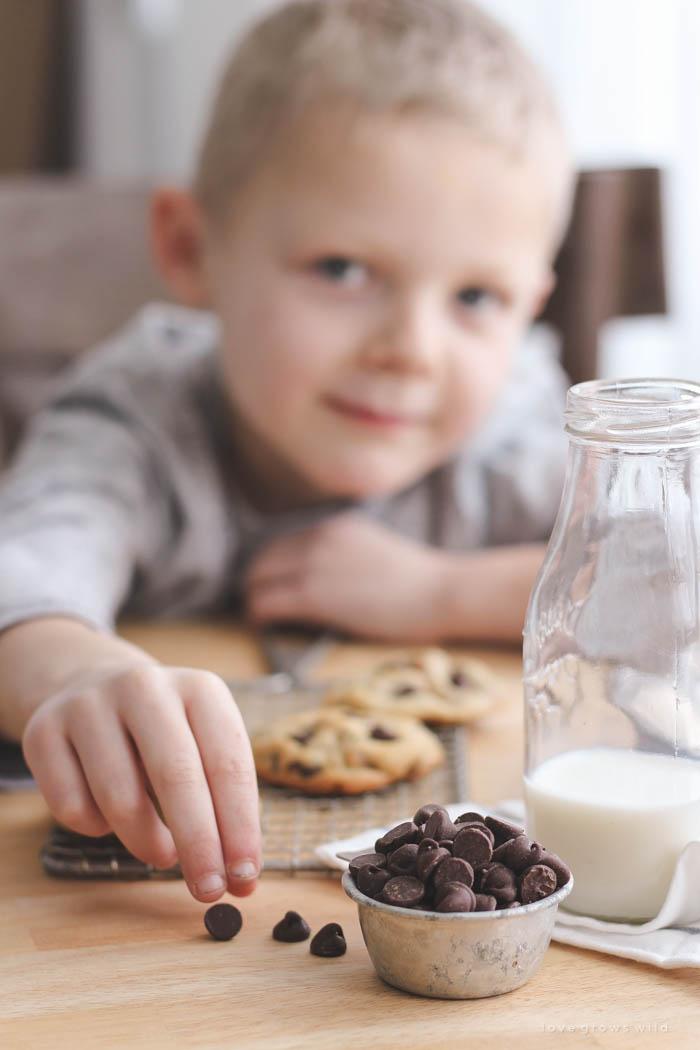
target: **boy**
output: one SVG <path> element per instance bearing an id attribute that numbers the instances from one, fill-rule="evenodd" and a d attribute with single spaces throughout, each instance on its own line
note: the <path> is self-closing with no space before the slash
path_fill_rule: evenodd
<path id="1" fill-rule="evenodd" d="M 179 859 L 190 890 L 201 902 L 252 891 L 261 864 L 255 776 L 245 730 L 223 682 L 207 672 L 165 667 L 109 632 L 117 611 L 170 614 L 230 608 L 238 597 L 253 620 L 308 620 L 389 639 L 516 638 L 558 501 L 563 461 L 556 402 L 563 381 L 550 363 L 523 364 L 506 388 L 519 338 L 552 287 L 550 263 L 565 221 L 571 176 L 557 118 L 539 76 L 505 31 L 471 5 L 455 0 L 301 0 L 268 17 L 245 38 L 225 75 L 201 156 L 192 194 L 164 189 L 153 200 L 153 237 L 156 259 L 182 307 L 152 307 L 78 367 L 54 402 L 34 421 L 0 497 L 0 731 L 23 741 L 25 755 L 54 815 L 89 836 L 114 830 L 134 854 L 161 867 Z"/>

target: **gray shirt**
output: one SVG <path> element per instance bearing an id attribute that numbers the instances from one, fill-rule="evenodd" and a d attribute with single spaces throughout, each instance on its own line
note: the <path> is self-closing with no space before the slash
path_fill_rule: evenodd
<path id="1" fill-rule="evenodd" d="M 451 550 L 546 539 L 552 526 L 560 498 L 566 457 L 561 411 L 567 382 L 553 356 L 539 347 L 522 348 L 510 381 L 489 419 L 452 460 L 398 494 L 357 504 L 334 500 L 312 509 L 270 514 L 257 511 L 237 488 L 231 468 L 237 454 L 228 428 L 225 398 L 218 378 L 217 323 L 213 315 L 164 304 L 151 304 L 113 338 L 82 357 L 52 401 L 31 421 L 24 441 L 0 489 L 0 628 L 41 615 L 71 615 L 101 629 L 111 629 L 117 614 L 172 616 L 239 609 L 243 574 L 255 551 L 273 537 L 306 527 L 351 505 L 408 537 Z"/>

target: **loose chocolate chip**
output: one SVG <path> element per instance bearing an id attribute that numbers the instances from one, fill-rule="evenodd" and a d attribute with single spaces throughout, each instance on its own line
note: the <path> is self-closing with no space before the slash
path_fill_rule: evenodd
<path id="1" fill-rule="evenodd" d="M 296 734 L 292 734 L 291 738 L 302 745 L 306 745 L 316 732 L 316 726 L 315 725 L 303 732 Z"/>
<path id="2" fill-rule="evenodd" d="M 433 803 L 422 805 L 414 816 L 413 821 L 416 825 L 424 825 L 432 814 L 436 811 L 445 811 L 443 806 Z"/>
<path id="3" fill-rule="evenodd" d="M 510 823 L 491 816 L 485 816 L 484 821 L 493 833 L 495 837 L 495 842 L 497 846 L 510 839 L 524 834 L 524 829 Z"/>
<path id="4" fill-rule="evenodd" d="M 451 883 L 445 885 L 436 900 L 435 910 L 439 912 L 470 912 L 475 910 L 476 897 L 470 888 L 461 883 Z"/>
<path id="5" fill-rule="evenodd" d="M 561 887 L 567 883 L 571 877 L 571 871 L 563 861 L 557 855 L 545 850 L 544 850 L 540 859 L 540 863 L 545 864 L 554 871 L 557 878 L 557 887 Z"/>
<path id="6" fill-rule="evenodd" d="M 418 841 L 420 837 L 420 832 L 417 826 L 412 822 L 408 821 L 400 824 L 388 831 L 375 842 L 375 851 L 381 853 L 388 853 L 402 845 L 409 843 Z"/>
<path id="7" fill-rule="evenodd" d="M 403 907 L 412 907 L 422 902 L 425 892 L 423 884 L 420 880 L 412 876 L 403 876 L 399 875 L 392 878 L 386 883 L 382 891 L 381 900 L 390 904 Z"/>
<path id="8" fill-rule="evenodd" d="M 435 843 L 435 848 L 421 853 L 420 850 L 416 859 L 416 875 L 425 883 L 441 862 L 451 856 L 449 852 Z"/>
<path id="9" fill-rule="evenodd" d="M 407 843 L 392 852 L 388 859 L 387 866 L 388 870 L 394 874 L 399 875 L 411 875 L 415 874 L 416 868 L 416 860 L 419 847 L 416 843 Z"/>
<path id="10" fill-rule="evenodd" d="M 524 869 L 540 862 L 542 858 L 543 848 L 540 844 L 532 841 L 523 834 L 505 842 L 495 849 L 493 853 L 493 860 L 503 864 L 512 869 L 516 874 Z"/>
<path id="11" fill-rule="evenodd" d="M 323 768 L 319 765 L 311 766 L 298 761 L 294 761 L 288 764 L 287 769 L 290 772 L 295 772 L 305 778 L 311 777 L 319 772 Z"/>
<path id="12" fill-rule="evenodd" d="M 336 923 L 328 923 L 319 930 L 311 940 L 310 952 L 316 956 L 328 958 L 341 956 L 346 952 L 347 946 L 341 926 Z"/>
<path id="13" fill-rule="evenodd" d="M 543 864 L 535 864 L 524 871 L 520 880 L 520 897 L 523 904 L 531 903 L 542 899 L 552 894 L 557 887 L 557 877 L 555 871 Z"/>
<path id="14" fill-rule="evenodd" d="M 417 690 L 415 686 L 408 684 L 398 684 L 393 690 L 393 695 L 397 697 L 402 697 L 415 694 Z"/>
<path id="15" fill-rule="evenodd" d="M 385 885 L 392 876 L 386 868 L 372 865 L 367 865 L 359 869 L 357 876 L 356 881 L 359 890 L 367 896 L 374 898 L 379 896 Z"/>
<path id="16" fill-rule="evenodd" d="M 434 811 L 429 817 L 424 826 L 424 837 L 440 840 L 444 839 L 453 840 L 457 831 L 446 810 L 442 808 Z"/>
<path id="17" fill-rule="evenodd" d="M 453 852 L 455 857 L 460 857 L 468 861 L 473 867 L 482 866 L 490 862 L 493 853 L 492 844 L 487 834 L 477 826 L 469 825 L 460 830 L 453 841 Z"/>
<path id="18" fill-rule="evenodd" d="M 381 740 L 392 740 L 397 739 L 396 735 L 380 725 L 376 725 L 372 729 L 370 734 L 371 738 Z"/>
<path id="19" fill-rule="evenodd" d="M 229 941 L 240 931 L 242 924 L 242 917 L 238 907 L 225 903 L 220 903 L 212 906 L 206 911 L 204 918 L 205 927 L 213 938 L 220 941 Z"/>
<path id="20" fill-rule="evenodd" d="M 453 841 L 449 839 L 440 839 L 438 845 L 452 855 L 453 851 Z"/>
<path id="21" fill-rule="evenodd" d="M 495 910 L 497 906 L 497 902 L 495 896 L 479 893 L 475 894 L 475 911 L 490 911 Z"/>
<path id="22" fill-rule="evenodd" d="M 517 885 L 515 876 L 511 870 L 500 863 L 493 862 L 484 868 L 479 882 L 478 891 L 495 897 L 500 907 L 510 903 L 517 897 Z"/>
<path id="23" fill-rule="evenodd" d="M 361 867 L 368 865 L 379 867 L 386 867 L 386 855 L 379 853 L 366 853 L 353 858 L 349 863 L 349 870 L 351 875 L 356 881 L 358 872 Z"/>
<path id="24" fill-rule="evenodd" d="M 433 884 L 436 891 L 442 886 L 450 882 L 461 883 L 470 888 L 472 887 L 474 880 L 474 872 L 472 866 L 464 859 L 449 856 L 441 861 L 434 873 L 433 878 Z"/>
<path id="25" fill-rule="evenodd" d="M 296 911 L 287 911 L 283 919 L 276 924 L 273 929 L 272 935 L 275 940 L 288 943 L 297 942 L 305 940 L 310 936 L 310 928 L 304 919 Z"/>

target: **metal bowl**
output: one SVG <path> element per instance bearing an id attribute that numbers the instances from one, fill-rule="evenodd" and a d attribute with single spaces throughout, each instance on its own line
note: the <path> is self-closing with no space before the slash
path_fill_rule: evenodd
<path id="1" fill-rule="evenodd" d="M 374 900 L 358 890 L 348 871 L 342 877 L 343 890 L 357 903 L 363 939 L 377 974 L 390 985 L 418 995 L 449 999 L 469 999 L 498 995 L 521 987 L 538 971 L 549 945 L 559 903 L 572 891 L 573 878 L 549 897 L 517 908 L 487 912 L 445 913 L 402 908 Z"/>

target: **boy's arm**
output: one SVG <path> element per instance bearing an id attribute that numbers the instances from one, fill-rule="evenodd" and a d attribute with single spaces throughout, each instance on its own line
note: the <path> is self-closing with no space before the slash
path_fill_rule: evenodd
<path id="1" fill-rule="evenodd" d="M 80 678 L 155 662 L 148 654 L 118 637 L 98 632 L 73 619 L 58 617 L 47 617 L 22 622 L 0 633 L 0 733 L 11 739 L 20 741 L 27 724 L 34 712 L 45 699 Z"/>
<path id="2" fill-rule="evenodd" d="M 541 543 L 494 547 L 459 553 L 444 551 L 407 538 L 357 513 L 344 513 L 304 532 L 275 540 L 260 553 L 252 565 L 247 580 L 248 612 L 258 622 L 302 620 L 334 626 L 357 635 L 388 641 L 425 643 L 452 640 L 520 641 L 528 598 L 546 549 Z"/>
<path id="3" fill-rule="evenodd" d="M 53 815 L 63 824 L 83 834 L 97 836 L 112 830 L 135 855 L 157 867 L 169 867 L 178 859 L 192 895 L 205 903 L 219 898 L 226 889 L 241 896 L 251 892 L 260 869 L 261 847 L 255 770 L 250 746 L 241 716 L 225 684 L 212 672 L 161 666 L 140 649 L 66 618 L 47 618 L 22 622 L 0 634 L 0 731 L 23 742 L 24 754 Z"/>

